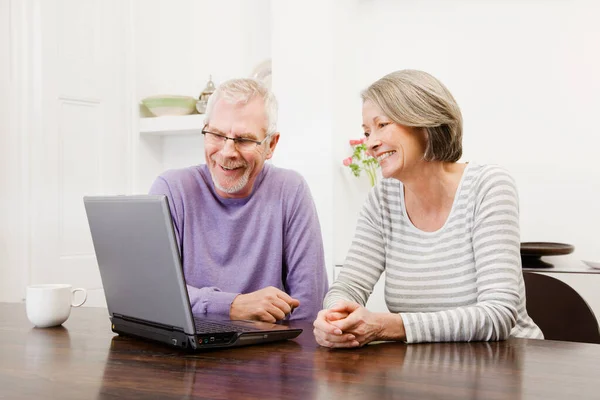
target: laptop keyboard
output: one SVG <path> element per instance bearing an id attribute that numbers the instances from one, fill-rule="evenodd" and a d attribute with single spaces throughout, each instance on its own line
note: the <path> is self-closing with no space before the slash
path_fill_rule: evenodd
<path id="1" fill-rule="evenodd" d="M 237 332 L 247 332 L 254 331 L 257 329 L 246 327 L 240 326 L 233 324 L 229 324 L 225 322 L 210 321 L 198 318 L 194 318 L 196 332 L 201 334 L 212 333 Z"/>

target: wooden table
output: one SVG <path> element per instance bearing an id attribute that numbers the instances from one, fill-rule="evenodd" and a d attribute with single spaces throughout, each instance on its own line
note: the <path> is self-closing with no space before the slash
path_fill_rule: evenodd
<path id="1" fill-rule="evenodd" d="M 421 344 L 384 343 L 353 350 L 332 350 L 319 347 L 314 341 L 310 323 L 296 323 L 306 329 L 296 340 L 264 345 L 192 354 L 182 353 L 163 346 L 117 336 L 110 331 L 107 310 L 102 308 L 74 308 L 70 319 L 61 328 L 36 329 L 27 321 L 23 304 L 0 303 L 0 399 L 30 399 L 34 398 L 81 399 L 128 398 L 189 399 L 193 398 L 246 399 L 349 399 L 358 398 L 371 399 L 406 398 L 471 399 L 525 398 L 568 399 L 600 398 L 600 345 L 534 340 L 512 339 L 505 342 Z"/>

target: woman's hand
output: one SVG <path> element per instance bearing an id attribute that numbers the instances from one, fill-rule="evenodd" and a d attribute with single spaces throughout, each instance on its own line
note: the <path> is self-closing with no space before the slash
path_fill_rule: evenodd
<path id="1" fill-rule="evenodd" d="M 331 324 L 341 330 L 344 334 L 348 334 L 354 336 L 354 341 L 355 347 L 363 346 L 372 341 L 379 339 L 383 330 L 383 324 L 379 313 L 374 313 L 355 303 L 344 303 L 339 306 L 344 306 L 344 310 L 349 314 L 346 318 L 332 321 Z"/>
<path id="2" fill-rule="evenodd" d="M 340 301 L 331 309 L 320 311 L 314 323 L 314 333 L 317 343 L 323 346 L 333 348 L 341 348 L 358 347 L 376 339 L 380 328 L 374 314 L 369 311 L 365 308 L 354 302 Z"/>
<path id="3" fill-rule="evenodd" d="M 402 319 L 399 315 L 388 313 L 374 313 L 354 302 L 340 301 L 333 308 L 319 312 L 318 316 L 314 323 L 314 334 L 317 342 L 322 346 L 334 348 L 343 348 L 360 347 L 374 340 L 405 340 L 405 333 Z"/>
<path id="4" fill-rule="evenodd" d="M 345 348 L 350 347 L 357 347 L 358 343 L 355 339 L 354 335 L 350 334 L 344 334 L 341 329 L 332 324 L 334 321 L 338 321 L 345 318 L 350 314 L 347 310 L 355 307 L 352 305 L 360 306 L 356 303 L 342 301 L 332 308 L 321 310 L 313 324 L 314 328 L 313 332 L 316 340 L 319 345 L 332 348 L 337 347 Z"/>

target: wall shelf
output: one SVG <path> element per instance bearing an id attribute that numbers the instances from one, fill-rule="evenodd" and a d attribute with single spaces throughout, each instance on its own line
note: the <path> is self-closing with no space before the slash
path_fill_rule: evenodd
<path id="1" fill-rule="evenodd" d="M 139 131 L 141 135 L 156 135 L 160 136 L 181 135 L 200 135 L 204 124 L 204 114 L 190 114 L 192 115 L 155 117 L 140 118 L 139 123 Z"/>

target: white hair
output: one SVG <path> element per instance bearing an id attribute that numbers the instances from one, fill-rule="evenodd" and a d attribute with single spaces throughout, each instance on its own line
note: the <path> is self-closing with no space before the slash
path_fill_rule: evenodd
<path id="1" fill-rule="evenodd" d="M 208 125 L 215 105 L 220 99 L 224 99 L 232 103 L 248 103 L 257 96 L 261 97 L 264 103 L 264 108 L 267 120 L 267 125 L 265 129 L 267 137 L 277 132 L 278 105 L 274 93 L 261 82 L 255 79 L 249 78 L 238 78 L 236 79 L 231 79 L 221 84 L 209 98 L 207 105 L 204 123 Z"/>

